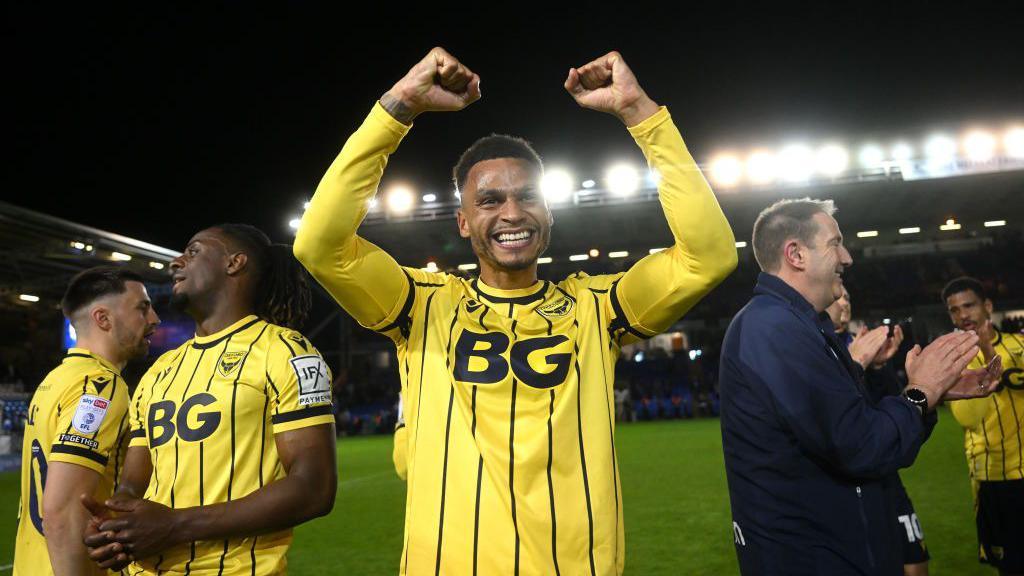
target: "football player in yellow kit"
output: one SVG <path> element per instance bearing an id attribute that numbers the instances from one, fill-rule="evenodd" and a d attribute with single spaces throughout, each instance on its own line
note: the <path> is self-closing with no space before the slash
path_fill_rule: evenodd
<path id="1" fill-rule="evenodd" d="M 174 283 L 172 300 L 196 321 L 196 336 L 161 357 L 143 377 L 130 405 L 130 442 L 122 478 L 114 495 L 103 507 L 90 501 L 96 520 L 86 539 L 92 557 L 101 567 L 120 569 L 133 559 L 130 574 L 284 574 L 294 526 L 332 510 L 337 483 L 334 424 L 331 408 L 330 375 L 320 354 L 296 329 L 304 321 L 310 298 L 303 271 L 286 246 L 271 244 L 265 234 L 249 225 L 223 224 L 198 232 L 171 265 Z"/>
<path id="2" fill-rule="evenodd" d="M 624 273 L 593 276 L 578 273 L 558 282 L 538 281 L 537 260 L 548 245 L 553 218 L 539 186 L 544 169 L 536 152 L 522 139 L 496 135 L 479 140 L 464 153 L 453 173 L 462 200 L 457 216 L 459 235 L 469 239 L 479 259 L 480 277 L 470 280 L 398 265 L 392 257 L 356 234 L 388 161 L 420 112 L 460 110 L 480 98 L 480 77 L 442 48 L 435 48 L 379 100 L 324 176 L 297 232 L 294 254 L 347 312 L 363 325 L 388 336 L 396 344 L 401 374 L 408 471 L 404 550 L 400 563 L 401 574 L 618 574 L 624 569 L 624 537 L 620 490 L 614 443 L 613 372 L 620 345 L 664 331 L 733 270 L 737 261 L 733 234 L 712 192 L 686 148 L 668 112 L 647 95 L 621 56 L 614 51 L 570 72 L 563 86 L 580 106 L 611 114 L 623 123 L 660 177 L 659 197 L 675 241 L 671 248 L 640 260 Z"/>
<path id="3" fill-rule="evenodd" d="M 140 275 L 111 265 L 84 270 L 71 280 L 62 301 L 62 310 L 77 332 L 77 346 L 68 350 L 60 365 L 50 372 L 36 390 L 31 401 L 22 454 L 20 514 L 14 561 L 15 576 L 96 574 L 100 572 L 90 560 L 81 538 L 90 516 L 77 502 L 83 493 L 101 499 L 108 498 L 119 479 L 127 443 L 129 387 L 120 373 L 129 360 L 146 356 L 149 349 L 149 339 L 159 322 Z"/>

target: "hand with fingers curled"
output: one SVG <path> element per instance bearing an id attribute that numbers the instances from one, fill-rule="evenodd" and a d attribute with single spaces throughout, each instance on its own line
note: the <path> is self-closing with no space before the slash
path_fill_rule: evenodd
<path id="1" fill-rule="evenodd" d="M 415 117 L 422 113 L 432 111 L 459 111 L 470 105 L 481 97 L 479 76 L 441 47 L 435 47 L 386 93 L 380 99 L 381 105 L 397 120 L 405 124 L 411 124 Z"/>
<path id="2" fill-rule="evenodd" d="M 637 125 L 657 112 L 659 107 L 646 93 L 641 87 L 635 75 L 618 52 L 613 51 L 578 68 L 570 68 L 564 87 L 580 106 L 617 116 L 628 128 Z"/>
<path id="3" fill-rule="evenodd" d="M 116 494 L 101 505 L 88 496 L 83 496 L 82 503 L 90 511 L 91 517 L 83 539 L 92 560 L 101 568 L 116 571 L 123 569 L 134 560 L 157 555 L 163 550 L 180 543 L 176 537 L 174 511 L 163 505 L 122 493 Z"/>

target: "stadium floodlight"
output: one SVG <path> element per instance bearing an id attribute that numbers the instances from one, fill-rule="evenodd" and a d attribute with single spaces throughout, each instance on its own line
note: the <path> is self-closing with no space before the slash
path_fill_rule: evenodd
<path id="1" fill-rule="evenodd" d="M 611 258 L 622 258 L 630 256 L 628 251 L 614 251 L 608 253 L 608 257 Z"/>
<path id="2" fill-rule="evenodd" d="M 968 159 L 975 162 L 985 162 L 989 161 L 995 156 L 996 144 L 996 140 L 994 136 L 988 132 L 977 130 L 969 133 L 964 137 L 963 144 L 964 151 Z"/>
<path id="3" fill-rule="evenodd" d="M 595 187 L 596 185 L 596 181 L 592 179 L 587 179 L 582 182 L 582 187 L 585 189 L 590 189 Z"/>
<path id="4" fill-rule="evenodd" d="M 23 301 L 35 303 L 40 301 L 40 298 L 38 296 L 29 294 L 20 294 L 19 299 Z"/>
<path id="5" fill-rule="evenodd" d="M 590 258 L 588 254 L 579 254 L 575 255 L 570 255 L 569 260 L 574 262 L 577 261 L 584 261 L 589 259 Z"/>
<path id="6" fill-rule="evenodd" d="M 743 167 L 741 162 L 736 156 L 729 154 L 724 154 L 713 159 L 710 165 L 710 175 L 715 184 L 727 187 L 735 185 L 739 182 L 743 174 Z"/>
<path id="7" fill-rule="evenodd" d="M 574 190 L 574 181 L 572 176 L 567 170 L 560 168 L 553 168 L 545 171 L 541 181 L 541 190 L 548 201 L 554 203 L 558 203 L 563 202 L 570 198 Z"/>
<path id="8" fill-rule="evenodd" d="M 868 144 L 863 147 L 859 154 L 859 161 L 864 168 L 870 169 L 874 169 L 882 166 L 885 160 L 885 155 L 882 149 L 878 145 L 872 144 Z"/>
<path id="9" fill-rule="evenodd" d="M 68 244 L 73 248 L 78 250 L 82 250 L 84 249 L 86 245 L 84 243 L 76 241 L 72 241 Z"/>
<path id="10" fill-rule="evenodd" d="M 154 261 L 150 261 L 152 262 L 149 262 L 149 266 L 157 270 L 162 270 L 166 267 L 163 263 Z"/>
<path id="11" fill-rule="evenodd" d="M 469 263 L 465 264 L 460 264 L 457 268 L 464 271 L 474 270 L 478 268 L 478 265 L 475 263 Z"/>
<path id="12" fill-rule="evenodd" d="M 640 182 L 640 178 L 637 170 L 632 166 L 628 164 L 618 164 L 611 167 L 606 174 L 606 184 L 610 192 L 619 196 L 630 196 L 638 190 Z"/>
<path id="13" fill-rule="evenodd" d="M 864 238 L 877 237 L 879 234 L 877 230 L 871 230 L 867 231 L 860 231 L 855 235 L 859 238 Z"/>
<path id="14" fill-rule="evenodd" d="M 407 187 L 403 185 L 395 185 L 388 192 L 386 198 L 387 207 L 389 211 L 395 214 L 405 214 L 411 211 L 414 201 L 414 196 L 412 191 Z"/>
<path id="15" fill-rule="evenodd" d="M 945 223 L 939 227 L 941 231 L 953 231 L 962 229 L 960 223 L 956 223 L 954 219 L 948 219 Z"/>
<path id="16" fill-rule="evenodd" d="M 951 163 L 955 160 L 957 147 L 955 141 L 951 138 L 941 134 L 931 136 L 925 145 L 925 154 L 930 165 L 939 166 L 943 166 Z"/>
<path id="17" fill-rule="evenodd" d="M 920 232 L 920 227 L 908 227 L 899 229 L 899 234 L 915 234 Z"/>
<path id="18" fill-rule="evenodd" d="M 111 253 L 110 259 L 116 261 L 128 261 L 132 260 L 132 256 L 130 255 L 118 252 L 115 251 Z"/>
<path id="19" fill-rule="evenodd" d="M 541 257 L 537 259 L 538 264 L 548 264 L 552 262 L 554 260 L 550 257 Z"/>
<path id="20" fill-rule="evenodd" d="M 743 241 L 736 241 L 735 243 L 735 247 L 739 249 L 740 248 L 744 248 L 748 246 L 747 242 Z"/>
<path id="21" fill-rule="evenodd" d="M 849 155 L 845 148 L 837 144 L 829 144 L 822 147 L 817 153 L 815 157 L 815 168 L 819 173 L 829 177 L 836 177 L 846 171 L 849 165 Z"/>
<path id="22" fill-rule="evenodd" d="M 91 245 L 86 245 L 85 247 L 85 251 L 88 252 L 92 252 L 94 249 L 95 248 Z"/>
<path id="23" fill-rule="evenodd" d="M 293 218 L 289 220 L 288 225 L 292 230 L 298 230 L 301 224 L 301 219 L 299 218 Z"/>
<path id="24" fill-rule="evenodd" d="M 904 163 L 909 161 L 913 158 L 914 152 L 912 147 L 907 143 L 903 142 L 899 142 L 892 147 L 891 154 L 892 159 L 899 163 Z"/>
<path id="25" fill-rule="evenodd" d="M 988 221 L 984 222 L 984 227 L 999 227 L 1007 225 L 1005 220 L 994 220 L 992 221 Z"/>
<path id="26" fill-rule="evenodd" d="M 595 248 L 593 248 L 588 251 L 588 255 L 592 258 L 597 258 L 600 254 L 599 250 Z"/>
<path id="27" fill-rule="evenodd" d="M 653 248 L 649 250 L 649 254 L 653 254 L 666 250 L 666 248 L 662 248 Z"/>
<path id="28" fill-rule="evenodd" d="M 435 194 L 431 193 L 427 193 L 422 196 L 422 200 L 426 203 L 431 203 L 436 201 L 437 197 Z"/>
<path id="29" fill-rule="evenodd" d="M 1024 159 L 1024 127 L 1014 127 L 1007 131 L 1003 140 L 1004 151 L 1007 157 L 1017 159 Z"/>
<path id="30" fill-rule="evenodd" d="M 802 144 L 791 144 L 784 147 L 780 152 L 778 158 L 779 174 L 785 180 L 791 182 L 802 182 L 808 180 L 814 168 L 814 158 L 810 148 Z"/>
<path id="31" fill-rule="evenodd" d="M 777 172 L 777 161 L 774 155 L 766 151 L 756 151 L 749 156 L 746 163 L 746 172 L 750 181 L 755 184 L 767 184 L 772 182 L 776 178 Z"/>
<path id="32" fill-rule="evenodd" d="M 427 265 L 422 269 L 428 272 L 437 272 L 438 268 L 437 264 L 433 261 L 428 261 Z"/>

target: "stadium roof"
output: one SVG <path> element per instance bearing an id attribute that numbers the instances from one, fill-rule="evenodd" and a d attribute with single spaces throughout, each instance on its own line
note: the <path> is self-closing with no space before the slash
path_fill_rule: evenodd
<path id="1" fill-rule="evenodd" d="M 4 264 L 0 267 L 0 307 L 34 304 L 33 297 L 47 305 L 54 304 L 61 298 L 68 281 L 77 272 L 96 265 L 118 263 L 157 281 L 166 279 L 167 265 L 179 252 L 111 232 L 83 225 L 0 201 L 0 256 Z M 111 221 L 112 227 L 116 227 L 117 222 Z"/>

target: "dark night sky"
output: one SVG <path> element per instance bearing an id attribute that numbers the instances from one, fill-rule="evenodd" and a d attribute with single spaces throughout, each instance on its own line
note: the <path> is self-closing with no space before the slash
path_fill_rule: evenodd
<path id="1" fill-rule="evenodd" d="M 484 98 L 462 114 L 423 116 L 392 162 L 387 178 L 407 178 L 423 190 L 448 191 L 448 170 L 461 151 L 477 137 L 492 132 L 511 132 L 531 139 L 548 162 L 571 165 L 578 175 L 597 174 L 608 161 L 638 152 L 614 119 L 578 109 L 560 87 L 569 66 L 579 65 L 613 48 L 622 52 L 651 96 L 669 107 L 696 157 L 701 160 L 722 146 L 806 137 L 918 134 L 940 126 L 986 121 L 995 129 L 1024 116 L 1024 21 L 1000 13 L 924 15 L 924 4 L 912 15 L 864 7 L 839 13 L 752 15 L 738 9 L 730 13 L 552 14 L 523 8 L 524 17 L 484 17 L 482 8 L 458 18 L 442 14 L 375 18 L 305 5 L 256 12 L 246 3 L 227 8 L 162 6 L 143 13 L 76 8 L 74 13 L 53 5 L 5 7 L 2 27 L 6 77 L 4 137 L 7 150 L 2 189 L 6 201 L 177 249 L 198 228 L 221 221 L 250 221 L 282 241 L 290 237 L 285 222 L 312 192 L 323 171 L 378 97 L 435 43 L 444 46 L 481 75 Z"/>

